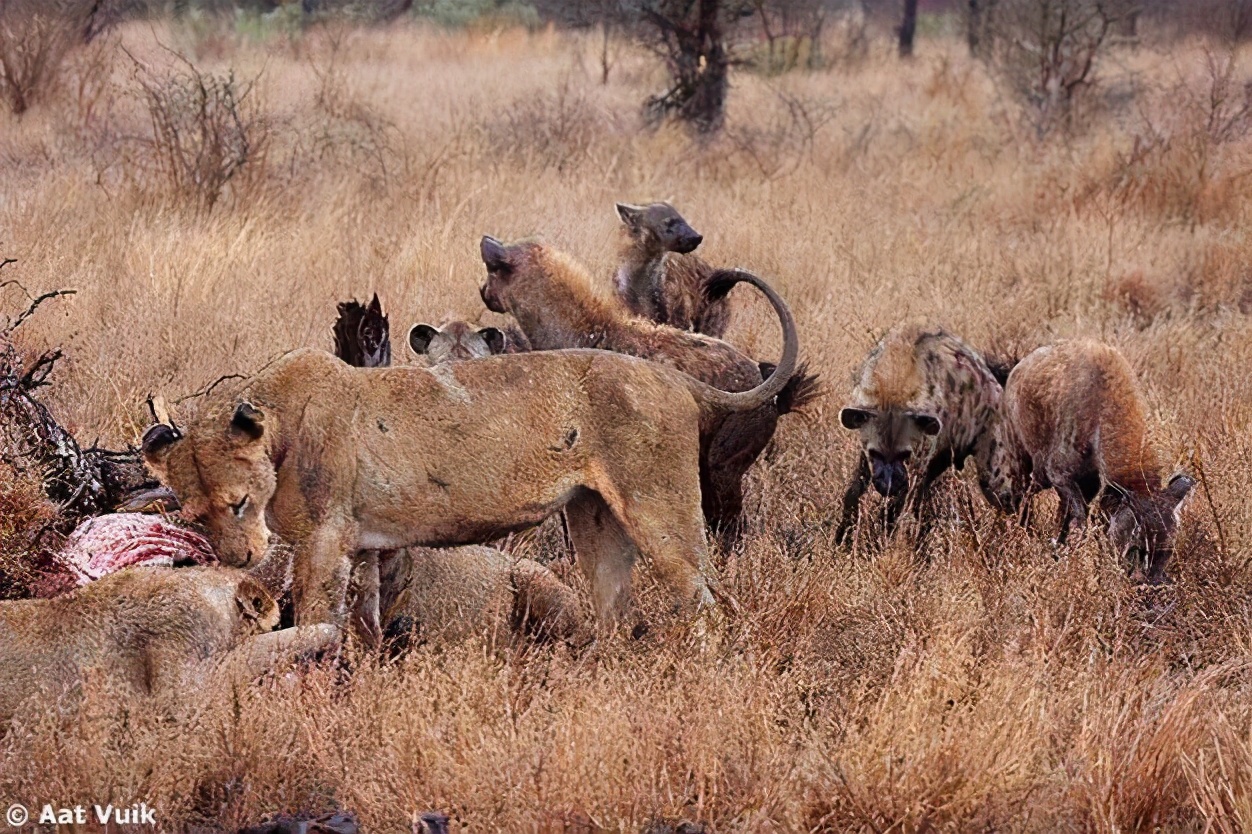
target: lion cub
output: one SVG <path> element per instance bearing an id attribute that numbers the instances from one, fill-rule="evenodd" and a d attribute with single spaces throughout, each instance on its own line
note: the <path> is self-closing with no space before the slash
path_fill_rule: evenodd
<path id="1" fill-rule="evenodd" d="M 332 626 L 311 626 L 272 632 L 278 621 L 278 609 L 267 589 L 243 571 L 214 567 L 182 568 L 137 567 L 113 573 L 68 594 L 49 599 L 0 602 L 0 723 L 7 722 L 22 703 L 39 694 L 56 700 L 68 694 L 76 698 L 88 677 L 120 692 L 144 696 L 184 696 L 199 689 L 216 672 L 240 684 L 298 658 L 334 648 L 338 641 L 338 630 Z"/>
<path id="2" fill-rule="evenodd" d="M 1173 549 L 1180 510 L 1195 481 L 1185 474 L 1176 474 L 1165 483 L 1157 456 L 1148 441 L 1146 409 L 1130 364 L 1115 347 L 1091 340 L 1073 340 L 1038 348 L 1012 369 L 1004 390 L 993 465 L 993 501 L 1007 511 L 1020 511 L 1036 492 L 1052 487 L 1060 498 L 1057 542 L 1064 543 L 1072 527 L 1085 527 L 1089 504 L 1098 497 L 1100 509 L 1109 516 L 1108 532 L 1115 549 L 1128 565 L 1144 567 L 1148 580 L 1159 581 Z"/>

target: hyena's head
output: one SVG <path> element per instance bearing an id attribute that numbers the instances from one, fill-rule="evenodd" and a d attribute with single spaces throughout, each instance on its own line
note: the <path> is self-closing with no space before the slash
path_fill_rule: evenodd
<path id="1" fill-rule="evenodd" d="M 632 243 L 648 254 L 658 254 L 668 251 L 684 254 L 694 251 L 702 242 L 702 236 L 694 230 L 672 205 L 664 201 L 641 206 L 621 203 L 616 204 L 617 212 Z"/>
<path id="2" fill-rule="evenodd" d="M 490 311 L 503 314 L 515 314 L 515 304 L 519 299 L 524 302 L 531 290 L 531 286 L 539 272 L 543 247 L 538 242 L 528 241 L 506 244 L 490 236 L 484 236 L 480 243 L 480 253 L 487 271 L 487 278 L 480 288 L 480 295 L 485 305 Z"/>
<path id="3" fill-rule="evenodd" d="M 1174 474 L 1165 488 L 1144 494 L 1123 491 L 1115 487 L 1121 494 L 1122 499 L 1110 518 L 1108 530 L 1111 542 L 1119 555 L 1127 564 L 1144 566 L 1152 575 L 1158 575 L 1172 554 L 1182 509 L 1195 483 L 1194 479 L 1184 473 Z"/>
<path id="4" fill-rule="evenodd" d="M 903 494 L 909 487 L 909 469 L 919 461 L 928 457 L 929 440 L 938 435 L 942 427 L 940 419 L 932 414 L 895 408 L 879 409 L 862 406 L 848 406 L 840 411 L 840 421 L 845 428 L 859 432 L 871 470 L 872 484 L 881 495 L 891 497 Z"/>
<path id="5" fill-rule="evenodd" d="M 410 347 L 417 356 L 423 357 L 432 365 L 453 361 L 461 361 L 505 353 L 505 337 L 502 331 L 494 327 L 478 328 L 466 321 L 451 321 L 438 328 L 424 323 L 414 325 L 409 332 L 408 339 Z"/>

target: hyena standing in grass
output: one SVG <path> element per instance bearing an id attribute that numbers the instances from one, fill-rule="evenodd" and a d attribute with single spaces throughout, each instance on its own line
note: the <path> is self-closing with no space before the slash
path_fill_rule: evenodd
<path id="1" fill-rule="evenodd" d="M 836 532 L 837 542 L 848 543 L 858 516 L 860 499 L 869 483 L 887 500 L 886 521 L 891 529 L 907 505 L 920 512 L 933 481 L 951 467 L 962 468 L 969 457 L 974 456 L 983 480 L 991 470 L 993 436 L 1002 390 L 1001 380 L 983 356 L 958 338 L 939 328 L 913 323 L 891 329 L 871 351 L 857 375 L 851 404 L 840 411 L 840 421 L 846 429 L 859 431 L 863 447 L 856 470 L 844 494 L 842 518 Z"/>
<path id="2" fill-rule="evenodd" d="M 709 297 L 706 288 L 715 269 L 693 252 L 704 239 L 669 203 L 660 202 L 642 206 L 617 203 L 616 208 L 623 225 L 622 262 L 615 277 L 615 292 L 632 313 L 655 322 L 722 338 L 729 321 L 729 303 L 726 297 Z"/>
<path id="3" fill-rule="evenodd" d="M 1057 543 L 1064 543 L 1072 527 L 1084 528 L 1092 501 L 1109 517 L 1108 532 L 1113 546 L 1128 568 L 1142 567 L 1150 581 L 1160 581 L 1173 548 L 1181 508 L 1195 481 L 1177 473 L 1165 484 L 1157 456 L 1148 441 L 1146 409 L 1130 364 L 1116 348 L 1094 341 L 1077 339 L 1039 348 L 1022 360 L 1008 377 L 1001 405 L 1002 419 L 997 427 L 990 498 L 1005 511 L 1022 513 L 1035 493 L 1051 486 L 1059 496 Z"/>

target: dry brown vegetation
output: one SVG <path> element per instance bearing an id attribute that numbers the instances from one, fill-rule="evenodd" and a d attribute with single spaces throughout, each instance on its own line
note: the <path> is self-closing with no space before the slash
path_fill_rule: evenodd
<path id="1" fill-rule="evenodd" d="M 767 275 L 795 308 L 807 356 L 833 389 L 808 420 L 788 418 L 752 478 L 746 546 L 717 560 L 725 589 L 739 604 L 705 641 L 674 625 L 584 651 L 542 646 L 500 656 L 478 646 L 422 647 L 390 666 L 358 657 L 349 670 L 319 667 L 204 706 L 189 725 L 171 726 L 98 693 L 82 720 L 55 710 L 9 728 L 0 743 L 0 802 L 149 802 L 167 830 L 233 828 L 269 812 L 353 808 L 370 831 L 406 831 L 413 812 L 441 808 L 465 831 L 638 831 L 691 819 L 718 831 L 1246 831 L 1252 829 L 1252 504 L 1252 318 L 1252 147 L 1245 99 L 1252 58 L 1197 41 L 1119 50 L 1081 127 L 1043 141 L 958 41 L 925 41 L 910 64 L 895 62 L 884 42 L 860 62 L 766 79 L 733 73 L 725 139 L 697 145 L 677 128 L 641 133 L 637 104 L 664 82 L 650 57 L 624 48 L 607 85 L 601 85 L 595 38 L 550 32 L 313 29 L 302 37 L 189 43 L 188 32 L 144 24 L 118 30 L 102 98 L 63 90 L 17 118 L 0 114 L 0 245 L 29 291 L 76 288 L 19 332 L 26 350 L 65 349 L 47 397 L 78 436 L 116 448 L 139 439 L 147 394 L 189 395 L 226 373 L 245 373 L 297 345 L 329 346 L 336 301 L 380 293 L 397 332 L 447 313 L 499 324 L 480 307 L 478 237 L 539 235 L 587 260 L 609 287 L 618 200 L 671 199 L 706 238 L 704 255 Z M 1017 355 L 1059 336 L 1096 336 L 1121 347 L 1142 379 L 1162 456 L 1202 475 L 1165 588 L 1132 585 L 1098 534 L 1054 552 L 1048 497 L 1025 532 L 986 508 L 966 472 L 943 491 L 941 519 L 919 555 L 875 534 L 871 506 L 852 553 L 834 548 L 831 524 L 856 445 L 836 419 L 855 366 L 879 333 L 906 316 L 931 316 L 974 343 Z M 258 149 L 206 199 L 153 157 L 153 80 L 201 77 L 215 94 L 242 82 Z M 728 339 L 764 360 L 777 355 L 776 326 L 767 306 L 743 290 Z M 640 571 L 643 606 L 655 614 L 658 597 Z M 13 543 L 0 509 L 0 548 Z M 192 57 L 191 70 L 161 43 Z"/>

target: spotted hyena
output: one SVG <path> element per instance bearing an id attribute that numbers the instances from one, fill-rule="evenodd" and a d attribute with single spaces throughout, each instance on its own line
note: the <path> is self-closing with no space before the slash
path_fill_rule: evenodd
<path id="1" fill-rule="evenodd" d="M 1075 340 L 1042 347 L 1029 354 L 1008 376 L 1001 404 L 1001 419 L 996 429 L 989 499 L 1006 511 L 1022 512 L 1036 492 L 1053 487 L 1059 496 L 1057 543 L 1064 543 L 1072 527 L 1084 527 L 1093 501 L 1107 517 L 1110 540 L 1128 568 L 1141 567 L 1150 581 L 1160 580 L 1173 547 L 1180 510 L 1195 481 L 1181 473 L 1165 481 L 1157 456 L 1148 440 L 1146 409 L 1131 366 L 1116 348 L 1096 341 Z"/>
<path id="2" fill-rule="evenodd" d="M 907 503 L 920 508 L 933 481 L 951 467 L 961 469 L 971 455 L 977 461 L 981 480 L 990 470 L 993 436 L 1003 384 L 983 356 L 960 339 L 938 327 L 914 323 L 900 326 L 887 333 L 869 354 L 856 377 L 851 403 L 840 411 L 841 425 L 860 434 L 863 448 L 856 470 L 844 494 L 842 518 L 837 531 L 838 542 L 848 542 L 858 515 L 859 501 L 869 483 L 887 500 L 887 520 L 892 527 Z"/>
<path id="3" fill-rule="evenodd" d="M 622 222 L 623 244 L 621 255 L 622 261 L 615 278 L 615 292 L 632 313 L 655 322 L 720 338 L 729 324 L 729 301 L 724 297 L 712 297 L 705 291 L 715 269 L 693 252 L 704 239 L 669 203 L 660 202 L 641 206 L 619 203 L 615 206 Z"/>

